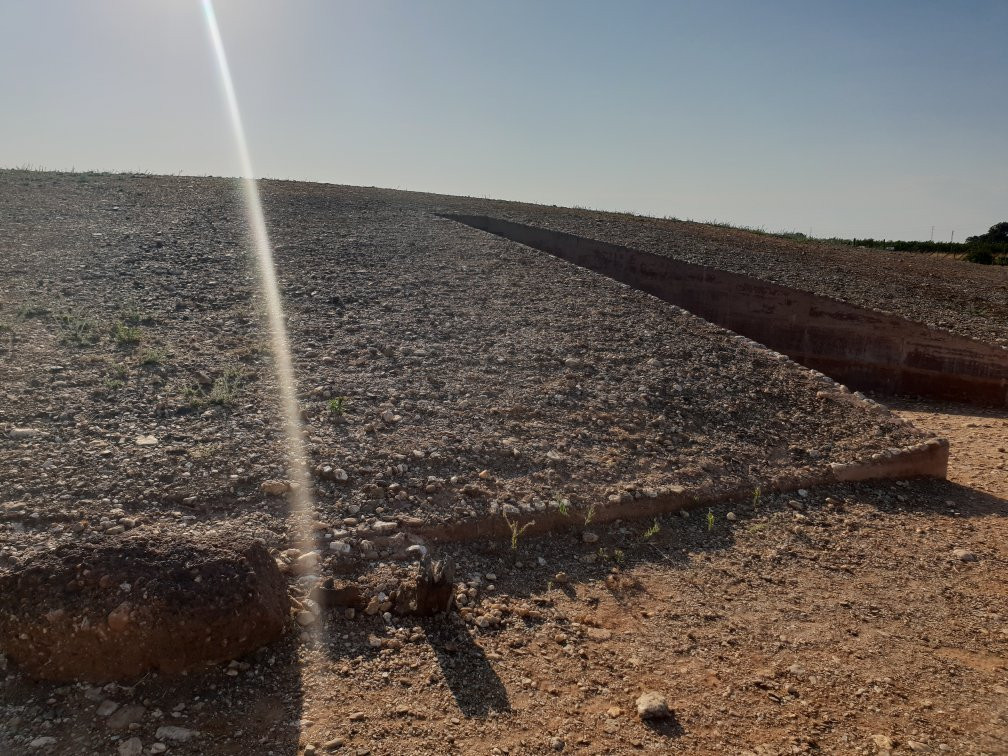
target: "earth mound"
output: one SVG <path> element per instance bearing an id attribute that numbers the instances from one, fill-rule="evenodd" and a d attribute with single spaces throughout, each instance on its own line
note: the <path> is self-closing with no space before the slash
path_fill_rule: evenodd
<path id="1" fill-rule="evenodd" d="M 0 649 L 32 676 L 56 680 L 82 679 L 97 682 L 134 678 L 152 669 L 171 674 L 197 664 L 218 662 L 238 657 L 280 637 L 290 606 L 285 580 L 262 542 L 242 539 L 229 543 L 170 542 L 141 534 L 126 539 L 107 539 L 97 543 L 70 543 L 50 550 L 37 549 L 25 556 L 18 567 L 0 576 L 0 596 L 4 597 L 0 618 Z"/>

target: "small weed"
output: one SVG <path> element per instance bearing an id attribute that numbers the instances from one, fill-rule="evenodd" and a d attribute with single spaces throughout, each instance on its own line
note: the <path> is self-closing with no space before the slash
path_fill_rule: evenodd
<path id="1" fill-rule="evenodd" d="M 103 384 L 103 388 L 106 394 L 116 393 L 125 387 L 124 381 L 110 378 L 105 380 Z"/>
<path id="2" fill-rule="evenodd" d="M 133 346 L 139 343 L 141 334 L 139 328 L 129 325 L 124 321 L 118 321 L 112 329 L 112 335 L 113 339 L 118 346 L 124 347 Z"/>
<path id="3" fill-rule="evenodd" d="M 649 540 L 655 536 L 660 532 L 660 526 L 656 518 L 653 523 L 643 534 L 643 540 Z"/>
<path id="4" fill-rule="evenodd" d="M 134 306 L 130 306 L 121 311 L 121 319 L 123 323 L 131 326 L 144 325 L 148 325 L 155 322 L 154 318 L 149 314 L 141 310 Z"/>
<path id="5" fill-rule="evenodd" d="M 519 527 L 517 520 L 513 521 L 509 519 L 506 513 L 503 514 L 504 519 L 510 529 L 511 537 L 511 548 L 514 552 L 516 550 L 519 537 L 530 527 L 534 524 L 534 521 L 530 521 Z"/>
<path id="6" fill-rule="evenodd" d="M 90 346 L 98 342 L 100 336 L 97 324 L 91 319 L 74 315 L 69 313 L 59 315 L 57 320 L 63 330 L 61 341 L 64 344 L 81 347 Z"/>
<path id="7" fill-rule="evenodd" d="M 193 447 L 189 452 L 188 456 L 194 460 L 203 460 L 208 459 L 220 453 L 223 445 L 216 443 L 209 443 L 204 445 Z"/>
<path id="8" fill-rule="evenodd" d="M 708 532 L 713 529 L 715 522 L 715 517 L 713 513 L 712 509 L 709 508 L 706 519 Z"/>
<path id="9" fill-rule="evenodd" d="M 331 415 L 336 416 L 342 416 L 346 410 L 347 398 L 342 396 L 329 400 L 328 409 Z"/>
<path id="10" fill-rule="evenodd" d="M 759 486 L 756 486 L 754 490 L 752 504 L 754 509 L 758 509 L 760 505 L 761 501 L 761 490 Z"/>
<path id="11" fill-rule="evenodd" d="M 585 516 L 584 524 L 587 528 L 594 519 L 596 515 L 597 511 L 596 503 L 593 502 L 590 506 Z"/>
<path id="12" fill-rule="evenodd" d="M 140 366 L 154 366 L 163 364 L 167 359 L 167 353 L 163 350 L 152 348 L 146 348 L 141 353 L 139 357 Z"/>
<path id="13" fill-rule="evenodd" d="M 244 375 L 242 369 L 235 367 L 230 367 L 214 380 L 211 390 L 208 396 L 208 402 L 226 407 L 232 407 L 236 403 L 238 395 L 244 382 Z"/>
<path id="14" fill-rule="evenodd" d="M 191 384 L 183 388 L 181 397 L 183 402 L 191 408 L 195 409 L 205 404 L 206 398 L 202 392 L 195 386 Z"/>
<path id="15" fill-rule="evenodd" d="M 33 318 L 41 318 L 50 314 L 50 311 L 44 307 L 36 305 L 25 305 L 18 310 L 18 318 L 22 320 L 27 320 Z"/>
<path id="16" fill-rule="evenodd" d="M 748 528 L 749 532 L 756 533 L 765 532 L 768 528 L 767 523 L 757 523 L 752 525 Z"/>
<path id="17" fill-rule="evenodd" d="M 562 516 L 567 517 L 569 516 L 570 504 L 569 500 L 558 496 L 558 497 L 550 501 L 550 505 L 556 509 Z"/>
<path id="18" fill-rule="evenodd" d="M 613 550 L 613 558 L 618 564 L 622 564 L 625 560 L 625 554 L 623 550 L 618 548 Z"/>

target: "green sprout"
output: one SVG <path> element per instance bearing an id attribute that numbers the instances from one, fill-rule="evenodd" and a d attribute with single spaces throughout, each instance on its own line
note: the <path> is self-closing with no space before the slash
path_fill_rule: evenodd
<path id="1" fill-rule="evenodd" d="M 530 527 L 534 524 L 534 520 L 526 523 L 520 526 L 517 520 L 512 521 L 508 517 L 506 513 L 502 513 L 504 519 L 510 530 L 511 538 L 511 548 L 514 552 L 516 550 L 519 537 Z"/>
<path id="2" fill-rule="evenodd" d="M 159 365 L 165 362 L 167 358 L 167 353 L 163 350 L 151 348 L 146 348 L 140 355 L 139 361 L 142 366 L 154 366 Z"/>
<path id="3" fill-rule="evenodd" d="M 226 407 L 232 407 L 236 403 L 239 392 L 244 381 L 243 371 L 237 367 L 230 367 L 214 380 L 208 398 L 208 402 Z"/>
<path id="4" fill-rule="evenodd" d="M 131 346 L 140 342 L 140 330 L 138 327 L 129 325 L 123 321 L 117 322 L 112 330 L 112 336 L 117 345 L 122 346 Z"/>

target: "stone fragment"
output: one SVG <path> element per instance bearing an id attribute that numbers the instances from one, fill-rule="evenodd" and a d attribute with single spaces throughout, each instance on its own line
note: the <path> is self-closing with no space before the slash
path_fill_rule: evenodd
<path id="1" fill-rule="evenodd" d="M 315 623 L 317 618 L 312 612 L 305 610 L 299 610 L 295 616 L 295 619 L 298 625 L 305 627 L 309 626 Z"/>
<path id="2" fill-rule="evenodd" d="M 891 751 L 894 747 L 894 742 L 892 738 L 883 734 L 875 734 L 871 736 L 872 742 L 879 751 Z"/>
<path id="3" fill-rule="evenodd" d="M 642 720 L 651 719 L 664 719 L 672 715 L 664 696 L 655 691 L 647 691 L 637 698 L 636 704 L 638 715 Z"/>
<path id="4" fill-rule="evenodd" d="M 283 480 L 266 480 L 261 485 L 262 492 L 271 496 L 279 496 L 291 491 L 290 482 Z"/>
<path id="5" fill-rule="evenodd" d="M 293 570 L 297 575 L 304 575 L 313 574 L 319 566 L 319 556 L 318 552 L 310 551 L 302 554 L 294 561 Z"/>
<path id="6" fill-rule="evenodd" d="M 138 704 L 130 704 L 121 707 L 110 716 L 105 724 L 111 729 L 123 729 L 130 725 L 141 721 L 146 711 L 145 706 Z"/>
<path id="7" fill-rule="evenodd" d="M 111 612 L 107 616 L 108 628 L 114 632 L 120 632 L 126 629 L 129 624 L 131 607 L 130 603 L 125 601 L 120 604 Z"/>
<path id="8" fill-rule="evenodd" d="M 155 737 L 161 740 L 169 740 L 179 742 L 186 742 L 198 736 L 199 732 L 185 727 L 170 725 L 165 725 L 158 728 L 155 733 Z"/>
<path id="9" fill-rule="evenodd" d="M 108 717 L 119 708 L 119 704 L 113 700 L 107 699 L 100 703 L 96 710 L 96 715 L 100 717 Z"/>
<path id="10" fill-rule="evenodd" d="M 406 554 L 408 558 L 415 559 L 422 559 L 427 556 L 428 550 L 426 546 L 422 544 L 413 544 L 406 549 Z"/>

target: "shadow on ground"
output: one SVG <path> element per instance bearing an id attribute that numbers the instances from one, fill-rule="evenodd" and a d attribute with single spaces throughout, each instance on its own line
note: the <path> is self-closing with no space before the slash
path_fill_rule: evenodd
<path id="1" fill-rule="evenodd" d="M 462 714 L 467 717 L 486 717 L 492 712 L 503 713 L 511 710 L 506 688 L 491 665 L 484 652 L 464 626 L 434 620 L 426 621 L 425 634 L 436 656 L 446 683 Z"/>

